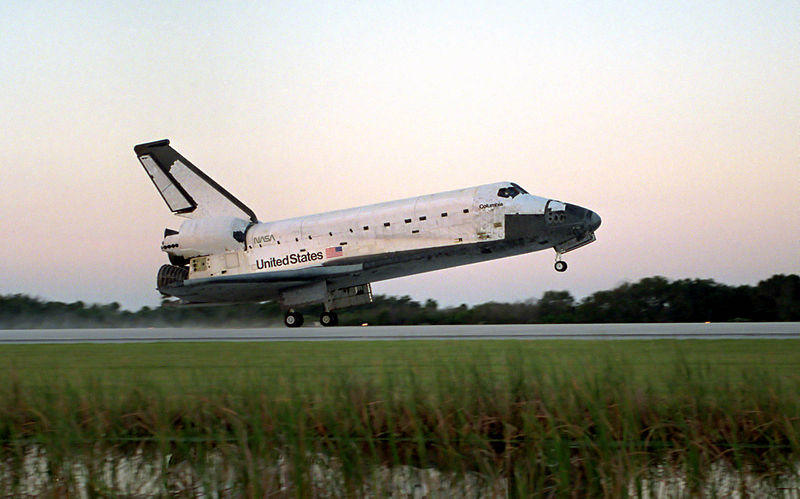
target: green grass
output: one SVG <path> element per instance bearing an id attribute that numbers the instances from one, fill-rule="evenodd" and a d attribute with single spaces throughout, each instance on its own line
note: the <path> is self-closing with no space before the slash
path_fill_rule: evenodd
<path id="1" fill-rule="evenodd" d="M 525 364 L 550 365 L 555 368 L 593 370 L 607 367 L 607 363 L 618 363 L 632 370 L 637 377 L 655 378 L 664 369 L 674 367 L 676 361 L 692 366 L 708 366 L 716 372 L 736 371 L 741 374 L 748 369 L 767 369 L 776 375 L 795 376 L 800 372 L 800 341 L 791 340 L 575 341 L 475 341 L 292 342 L 226 343 L 90 344 L 42 345 L 0 345 L 0 377 L 15 373 L 35 384 L 57 376 L 64 380 L 83 380 L 88 375 L 100 376 L 107 382 L 114 383 L 142 377 L 156 381 L 178 377 L 200 371 L 215 379 L 240 375 L 242 370 L 255 371 L 267 376 L 291 376 L 311 381 L 332 372 L 351 371 L 364 376 L 403 373 L 412 369 L 425 377 L 445 365 L 462 363 L 483 362 L 481 368 L 497 373 L 507 372 L 508 355 L 518 356 Z"/>
<path id="2" fill-rule="evenodd" d="M 457 341 L 0 345 L 0 436 L 10 472 L 0 476 L 0 485 L 12 493 L 22 486 L 25 459 L 32 448 L 45 451 L 53 495 L 73 493 L 79 480 L 88 480 L 89 490 L 103 495 L 115 490 L 101 469 L 103 460 L 143 451 L 149 462 L 170 459 L 158 473 L 168 492 L 188 466 L 192 483 L 210 489 L 231 487 L 247 495 L 318 495 L 335 483 L 342 495 L 389 492 L 376 470 L 402 467 L 433 468 L 460 478 L 479 477 L 488 490 L 499 482 L 513 495 L 614 495 L 638 491 L 659 464 L 685 476 L 690 486 L 700 491 L 714 463 L 724 462 L 738 473 L 773 480 L 792 472 L 800 454 L 800 340 L 660 340 L 656 341 Z M 320 480 L 314 462 L 335 471 L 333 479 Z M 81 462 L 90 469 L 81 479 L 72 465 Z"/>

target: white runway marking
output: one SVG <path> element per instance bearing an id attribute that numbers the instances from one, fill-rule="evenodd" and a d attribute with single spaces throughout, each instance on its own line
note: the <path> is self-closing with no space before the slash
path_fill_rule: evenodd
<path id="1" fill-rule="evenodd" d="M 498 339 L 541 340 L 545 339 L 596 340 L 699 339 L 800 339 L 800 322 L 784 323 L 647 324 L 509 325 L 385 326 L 323 328 L 314 326 L 292 329 L 283 327 L 248 329 L 158 328 L 130 329 L 60 329 L 0 330 L 0 343 L 11 344 L 40 343 L 113 343 L 215 341 L 312 341 L 417 340 L 445 339 L 449 340 Z"/>

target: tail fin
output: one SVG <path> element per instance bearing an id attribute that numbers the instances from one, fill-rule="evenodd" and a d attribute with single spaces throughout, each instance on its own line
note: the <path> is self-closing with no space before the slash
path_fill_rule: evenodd
<path id="1" fill-rule="evenodd" d="M 257 217 L 253 211 L 196 167 L 171 147 L 168 139 L 137 145 L 133 149 L 159 192 L 172 212 L 177 215 L 191 219 L 212 216 L 231 216 L 257 222 Z"/>

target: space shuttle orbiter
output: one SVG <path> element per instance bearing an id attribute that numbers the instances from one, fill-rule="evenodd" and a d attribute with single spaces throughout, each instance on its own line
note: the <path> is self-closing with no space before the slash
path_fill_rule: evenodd
<path id="1" fill-rule="evenodd" d="M 302 325 L 303 317 L 295 308 L 320 303 L 325 307 L 319 322 L 324 326 L 337 325 L 336 309 L 370 302 L 372 282 L 552 248 L 556 251 L 555 269 L 561 273 L 568 267 L 560 255 L 593 242 L 601 220 L 597 213 L 575 205 L 532 195 L 513 182 L 502 182 L 278 221 L 259 221 L 253 211 L 172 148 L 168 139 L 134 146 L 135 153 L 172 213 L 187 219 L 178 230 L 166 229 L 161 246 L 171 262 L 158 270 L 157 289 L 163 294 L 179 298 L 184 303 L 215 303 L 276 300 L 287 310 L 284 321 L 289 328 Z"/>

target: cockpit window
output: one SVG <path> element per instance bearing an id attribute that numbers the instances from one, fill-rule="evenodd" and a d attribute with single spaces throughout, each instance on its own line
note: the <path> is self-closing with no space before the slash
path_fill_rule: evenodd
<path id="1" fill-rule="evenodd" d="M 518 193 L 525 194 L 529 194 L 528 192 L 517 184 L 516 183 L 512 183 L 510 184 L 520 192 Z"/>
<path id="2" fill-rule="evenodd" d="M 511 187 L 504 187 L 499 189 L 497 195 L 504 198 L 513 198 L 520 194 L 521 194 L 520 190 L 512 185 Z"/>

